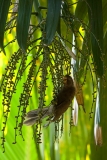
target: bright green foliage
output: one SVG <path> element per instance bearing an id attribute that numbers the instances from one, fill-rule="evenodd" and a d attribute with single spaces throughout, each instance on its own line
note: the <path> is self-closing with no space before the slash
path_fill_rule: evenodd
<path id="1" fill-rule="evenodd" d="M 97 159 L 104 160 L 107 156 L 107 125 L 106 127 L 107 117 L 106 101 L 107 93 L 107 84 L 106 79 L 107 75 L 106 71 L 107 65 L 107 33 L 106 35 L 107 29 L 107 4 L 106 0 L 99 0 L 98 2 L 91 0 L 82 0 L 78 1 L 74 0 L 50 0 L 46 1 L 40 0 L 12 0 L 11 2 L 6 0 L 0 0 L 0 45 L 1 49 L 0 58 L 0 101 L 2 105 L 0 105 L 0 130 L 1 141 L 0 158 L 4 160 L 25 160 L 33 160 L 37 159 L 42 160 L 64 160 L 68 159 L 73 160 L 93 160 Z M 72 114 L 74 108 L 73 103 L 61 118 L 60 122 L 51 123 L 47 128 L 42 127 L 46 123 L 46 119 L 37 123 L 32 127 L 27 127 L 23 125 L 24 117 L 29 110 L 37 108 L 42 108 L 56 102 L 53 101 L 56 97 L 63 84 L 62 82 L 63 75 L 70 74 L 74 79 L 75 82 L 81 86 L 83 93 L 84 101 L 84 105 L 86 113 L 83 112 L 82 106 L 79 106 L 80 110 L 77 112 L 79 113 L 77 126 L 74 126 L 74 118 Z M 97 126 L 103 131 L 99 138 L 97 133 L 94 138 L 94 132 L 99 133 L 95 128 Z M 96 99 L 98 99 L 99 104 L 96 103 Z M 98 142 L 98 149 L 95 149 Z M 96 116 L 96 122 L 94 120 Z"/>

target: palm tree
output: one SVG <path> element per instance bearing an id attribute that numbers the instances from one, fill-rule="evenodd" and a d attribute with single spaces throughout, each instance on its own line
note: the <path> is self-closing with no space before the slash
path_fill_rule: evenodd
<path id="1" fill-rule="evenodd" d="M 100 159 L 105 160 L 107 147 L 106 111 L 106 97 L 107 93 L 106 78 L 107 58 L 106 53 L 107 29 L 106 20 L 107 4 L 106 0 L 100 0 L 96 2 L 92 0 L 63 0 L 50 0 L 46 1 L 38 0 L 11 0 L 0 0 L 0 29 L 1 69 L 0 71 L 1 83 L 0 87 L 1 91 L 1 102 L 2 106 L 0 110 L 0 119 L 2 122 L 0 126 L 1 130 L 1 142 L 2 150 L 0 150 L 0 157 L 5 160 L 16 159 L 14 160 L 31 159 L 53 159 L 51 160 L 60 159 L 92 159 L 90 160 Z M 31 109 L 40 108 L 40 109 L 52 103 L 62 86 L 62 76 L 69 73 L 74 79 L 77 89 L 76 97 L 77 105 L 72 104 L 72 105 L 62 117 L 60 122 L 57 121 L 51 124 L 46 128 L 43 127 L 45 120 L 39 122 L 32 127 L 23 126 L 23 122 L 26 112 Z M 80 109 L 78 112 L 78 104 Z"/>

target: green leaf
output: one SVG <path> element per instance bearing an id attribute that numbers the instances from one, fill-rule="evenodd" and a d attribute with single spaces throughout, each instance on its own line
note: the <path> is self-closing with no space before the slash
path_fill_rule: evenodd
<path id="1" fill-rule="evenodd" d="M 89 19 L 91 30 L 91 37 L 92 51 L 95 64 L 96 68 L 96 71 L 99 77 L 100 75 L 100 78 L 103 74 L 103 63 L 101 59 L 103 50 L 103 21 L 102 16 L 103 18 L 102 13 L 102 0 L 98 0 L 96 4 L 96 1 L 90 0 L 88 0 L 89 8 L 88 6 L 88 11 Z"/>
<path id="2" fill-rule="evenodd" d="M 18 16 L 17 21 L 17 40 L 19 45 L 23 51 L 26 51 L 27 47 L 28 29 L 29 31 L 30 20 L 32 8 L 33 0 L 19 0 Z"/>
<path id="3" fill-rule="evenodd" d="M 106 23 L 107 19 L 107 1 L 105 0 L 103 0 L 102 4 L 103 14 L 103 25 Z"/>
<path id="4" fill-rule="evenodd" d="M 33 0 L 35 12 L 36 11 L 38 14 L 37 18 L 39 23 L 41 22 L 43 18 L 42 17 L 41 11 L 40 7 L 39 9 L 40 5 L 38 0 Z"/>
<path id="5" fill-rule="evenodd" d="M 48 0 L 48 9 L 47 13 L 46 26 L 46 34 L 45 43 L 48 45 L 51 43 L 55 35 L 55 31 L 56 32 L 59 21 L 60 14 L 61 4 L 61 0 Z"/>
<path id="6" fill-rule="evenodd" d="M 61 22 L 59 18 L 57 29 L 57 33 L 61 36 Z"/>
<path id="7" fill-rule="evenodd" d="M 84 78 L 84 67 L 88 64 L 86 63 L 90 63 L 88 62 L 90 54 L 90 49 L 91 47 L 90 40 L 89 41 L 90 38 L 89 36 L 89 39 L 87 39 L 88 38 L 87 35 L 85 35 L 85 38 L 84 36 L 85 40 L 83 42 L 82 49 L 81 53 L 82 52 L 80 63 L 79 61 L 80 65 L 79 67 L 80 69 L 78 73 L 78 77 L 79 79 L 83 76 Z M 77 70 L 78 70 L 78 69 L 77 68 Z"/>
<path id="8" fill-rule="evenodd" d="M 10 4 L 10 0 L 0 0 L 0 46 L 4 53 L 5 53 L 3 45 L 4 36 L 5 26 L 7 18 L 9 8 Z"/>
<path id="9" fill-rule="evenodd" d="M 76 7 L 75 14 L 75 15 L 79 20 L 83 20 L 86 16 L 87 15 L 86 12 L 87 14 L 87 9 L 85 1 L 79 1 Z M 77 29 L 79 29 L 80 25 L 82 24 L 77 22 L 79 21 L 74 21 L 74 23 Z"/>

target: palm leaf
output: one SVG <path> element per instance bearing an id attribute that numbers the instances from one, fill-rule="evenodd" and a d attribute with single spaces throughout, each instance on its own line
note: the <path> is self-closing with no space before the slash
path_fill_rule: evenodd
<path id="1" fill-rule="evenodd" d="M 0 46 L 4 53 L 5 53 L 4 46 L 3 48 L 4 35 L 6 22 L 9 9 L 10 4 L 10 0 L 0 0 Z"/>
<path id="2" fill-rule="evenodd" d="M 17 29 L 16 27 L 17 31 L 17 40 L 20 47 L 25 52 L 27 48 L 28 33 L 30 22 L 31 12 L 32 10 L 33 0 L 27 0 L 23 1 L 19 0 L 18 16 L 17 21 Z M 23 13 L 22 11 L 23 9 Z"/>
<path id="3" fill-rule="evenodd" d="M 96 2 L 92 0 L 89 0 L 87 1 L 89 5 L 88 10 L 90 25 L 92 34 L 91 32 L 92 51 L 95 64 L 96 68 L 96 70 L 98 74 L 99 77 L 100 75 L 100 78 L 103 74 L 103 64 L 102 59 L 103 55 L 102 57 L 103 51 L 103 23 L 102 8 L 102 0 L 99 0 L 98 3 L 94 3 Z"/>
<path id="4" fill-rule="evenodd" d="M 55 35 L 59 21 L 60 12 L 61 6 L 61 0 L 48 0 L 48 9 L 46 23 L 46 34 L 45 43 L 49 45 L 52 41 Z"/>
<path id="5" fill-rule="evenodd" d="M 3 93 L 0 98 L 0 102 L 4 105 L 0 108 L 0 121 L 4 122 L 0 124 L 0 128 L 4 131 L 1 133 L 1 141 L 3 150 L 0 150 L 0 157 L 7 160 L 14 159 L 22 160 L 23 159 L 72 159 L 89 159 L 90 155 L 92 159 L 103 159 L 105 160 L 107 147 L 106 146 L 106 137 L 107 133 L 106 126 L 106 89 L 107 91 L 105 77 L 107 77 L 105 69 L 107 65 L 106 50 L 107 37 L 106 35 L 107 29 L 106 20 L 107 4 L 106 0 L 96 2 L 90 1 L 83 1 L 65 0 L 61 6 L 61 1 L 54 0 L 50 0 L 46 2 L 41 0 L 23 1 L 19 0 L 19 6 L 18 13 L 14 13 L 18 16 L 16 24 L 16 16 L 12 19 L 4 20 L 4 25 L 2 29 L 0 44 L 3 51 L 3 42 L 5 27 L 7 32 L 11 30 L 11 32 L 6 38 L 6 43 L 8 43 L 5 50 L 7 53 L 13 52 L 11 57 L 9 53 L 9 59 L 6 70 L 4 72 L 4 65 L 2 65 L 3 71 L 0 70 L 0 79 L 2 73 L 3 75 L 0 88 Z M 59 122 L 53 123 L 47 128 L 42 127 L 45 122 L 45 120 L 41 123 L 29 128 L 23 126 L 23 118 L 26 112 L 32 109 L 49 105 L 54 96 L 58 93 L 62 84 L 61 80 L 64 74 L 69 74 L 73 71 L 76 81 L 80 84 L 82 84 L 85 108 L 87 113 L 83 112 L 80 105 L 78 121 L 78 125 L 75 127 L 72 126 L 72 110 L 70 107 L 64 115 L 63 121 Z M 103 144 L 102 148 L 98 148 L 98 153 L 96 150 L 93 131 L 94 127 L 94 115 L 96 98 L 97 82 L 98 81 L 97 76 L 102 77 L 101 82 L 101 86 L 99 94 L 99 103 L 102 132 L 103 138 Z M 7 16 L 8 9 L 10 4 L 6 3 L 8 1 L 1 1 L 5 6 L 0 4 L 0 16 L 3 15 Z M 16 47 L 17 43 L 14 37 L 14 45 L 11 45 L 10 36 L 15 37 L 15 27 L 17 27 L 17 39 L 20 46 L 16 52 Z M 74 53 L 75 64 L 71 63 L 70 51 Z M 1 59 L 6 66 L 7 60 L 1 55 Z M 30 21 L 32 25 L 32 32 L 29 33 Z M 104 48 L 105 58 L 101 60 L 103 50 Z M 6 8 L 6 13 L 3 13 L 3 7 Z M 5 148 L 5 154 L 1 153 Z M 58 34 L 55 37 L 56 30 Z M 104 30 L 104 36 L 103 34 L 102 27 Z M 33 10 L 33 15 L 37 16 L 31 16 Z M 47 45 L 43 45 L 45 41 Z M 27 53 L 23 55 L 23 51 Z M 1 115 L 5 110 L 4 114 Z M 100 8 L 99 6 L 104 6 Z M 13 142 L 17 144 L 12 144 Z"/>

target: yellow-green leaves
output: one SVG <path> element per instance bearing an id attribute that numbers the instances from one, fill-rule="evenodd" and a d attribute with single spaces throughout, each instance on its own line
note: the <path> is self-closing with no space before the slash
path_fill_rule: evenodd
<path id="1" fill-rule="evenodd" d="M 33 0 L 19 0 L 18 16 L 17 21 L 17 40 L 20 47 L 24 52 L 26 51 L 27 47 L 28 32 L 30 23 L 30 20 L 32 8 Z"/>

